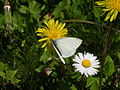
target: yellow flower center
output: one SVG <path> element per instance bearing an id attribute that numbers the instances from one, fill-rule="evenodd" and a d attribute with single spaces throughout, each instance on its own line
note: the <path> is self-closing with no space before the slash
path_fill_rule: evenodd
<path id="1" fill-rule="evenodd" d="M 57 35 L 57 33 L 51 33 L 53 34 L 49 37 L 54 40 L 55 39 L 59 38 Z"/>
<path id="2" fill-rule="evenodd" d="M 48 37 L 51 39 L 55 40 L 60 38 L 63 37 L 59 34 L 62 33 L 56 30 L 52 30 L 52 31 L 48 33 Z"/>
<path id="3" fill-rule="evenodd" d="M 82 65 L 87 68 L 88 67 L 92 66 L 91 65 L 91 62 L 87 59 L 86 59 L 82 61 Z"/>
<path id="4" fill-rule="evenodd" d="M 106 4 L 111 8 L 115 10 L 120 11 L 120 0 L 106 0 Z"/>

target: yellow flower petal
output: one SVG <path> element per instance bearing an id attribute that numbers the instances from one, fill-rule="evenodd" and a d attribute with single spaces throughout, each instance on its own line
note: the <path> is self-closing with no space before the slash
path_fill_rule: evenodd
<path id="1" fill-rule="evenodd" d="M 99 1 L 95 2 L 97 5 L 104 5 L 105 3 L 105 1 Z"/>
<path id="2" fill-rule="evenodd" d="M 111 10 L 107 15 L 105 19 L 106 22 L 110 17 L 114 11 L 115 10 Z"/>
<path id="3" fill-rule="evenodd" d="M 55 22 L 55 27 L 57 27 L 59 23 L 58 20 Z"/>
<path id="4" fill-rule="evenodd" d="M 37 28 L 39 29 L 35 32 L 43 32 L 44 28 Z"/>
<path id="5" fill-rule="evenodd" d="M 114 14 L 114 20 L 115 20 L 118 14 L 118 11 L 115 11 Z"/>
<path id="6" fill-rule="evenodd" d="M 116 11 L 115 10 L 112 16 L 111 15 L 110 22 L 111 22 L 115 19 L 116 19 L 118 12 Z"/>
<path id="7" fill-rule="evenodd" d="M 112 22 L 114 18 L 114 14 L 113 14 L 110 19 L 110 22 Z"/>
<path id="8" fill-rule="evenodd" d="M 45 51 L 47 51 L 47 49 L 49 48 L 45 47 Z"/>
<path id="9" fill-rule="evenodd" d="M 66 23 L 62 24 L 59 24 L 58 28 L 60 31 L 64 28 L 65 24 Z"/>
<path id="10" fill-rule="evenodd" d="M 112 9 L 110 8 L 106 8 L 108 9 L 103 9 L 103 11 L 106 11 L 104 12 L 109 11 Z"/>
<path id="11" fill-rule="evenodd" d="M 45 22 L 46 26 L 49 26 L 47 22 L 45 20 L 44 24 Z"/>
<path id="12" fill-rule="evenodd" d="M 48 43 L 46 42 L 42 45 L 41 49 L 42 48 L 46 47 Z"/>
<path id="13" fill-rule="evenodd" d="M 38 33 L 37 36 L 43 36 L 43 34 Z"/>
<path id="14" fill-rule="evenodd" d="M 38 42 L 41 42 L 47 40 L 47 38 L 41 38 L 43 39 L 39 39 Z"/>

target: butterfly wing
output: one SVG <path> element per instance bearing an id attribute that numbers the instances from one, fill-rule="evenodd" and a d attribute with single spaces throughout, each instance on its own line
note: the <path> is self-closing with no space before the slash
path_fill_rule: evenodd
<path id="1" fill-rule="evenodd" d="M 53 42 L 52 40 L 52 44 L 55 50 L 63 63 L 65 64 L 65 61 L 56 47 Z"/>
<path id="2" fill-rule="evenodd" d="M 81 39 L 77 38 L 70 37 L 68 38 L 62 38 L 55 40 L 54 39 L 54 43 L 56 47 L 59 51 L 63 58 L 66 58 L 71 56 L 75 53 L 77 48 L 81 45 L 82 41 Z"/>

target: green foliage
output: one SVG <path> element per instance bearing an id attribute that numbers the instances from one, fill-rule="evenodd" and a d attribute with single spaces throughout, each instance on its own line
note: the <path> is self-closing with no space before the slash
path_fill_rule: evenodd
<path id="1" fill-rule="evenodd" d="M 96 6 L 93 6 L 93 12 L 95 16 L 99 21 L 100 19 L 100 15 L 101 17 L 102 12 L 101 8 L 97 8 Z"/>
<path id="2" fill-rule="evenodd" d="M 14 85 L 19 83 L 21 80 L 19 79 L 17 79 L 15 75 L 16 75 L 18 70 L 13 70 L 9 69 L 8 65 L 1 62 L 0 63 L 0 77 L 2 77 L 3 81 L 2 82 L 3 86 L 5 82 L 7 84 L 12 83 Z"/>
<path id="3" fill-rule="evenodd" d="M 61 81 L 56 82 L 57 88 L 55 89 L 64 90 L 62 89 L 69 90 L 77 90 L 77 89 L 74 85 L 69 82 L 61 80 Z"/>
<path id="4" fill-rule="evenodd" d="M 7 64 L 2 64 L 4 63 L 0 62 L 0 71 L 3 71 L 7 69 Z"/>
<path id="5" fill-rule="evenodd" d="M 86 20 L 87 16 L 85 15 L 83 14 L 85 13 L 81 14 L 83 12 L 81 10 L 83 9 L 81 9 L 84 2 L 84 0 L 71 0 L 73 1 L 69 0 L 61 0 L 63 1 L 59 2 L 59 4 L 58 4 L 53 12 L 53 14 L 55 17 L 56 18 L 63 18 L 61 19 L 68 18 L 74 18 L 72 19 L 77 18 L 78 20 L 78 18 Z"/>
<path id="6" fill-rule="evenodd" d="M 120 53 L 118 53 L 119 60 L 120 62 Z"/>
<path id="7" fill-rule="evenodd" d="M 114 70 L 114 65 L 113 61 L 110 56 L 107 56 L 105 62 L 105 67 L 104 74 L 107 76 L 111 76 L 113 74 Z"/>
<path id="8" fill-rule="evenodd" d="M 45 66 L 40 65 L 39 67 L 34 70 L 37 72 L 41 72 L 44 67 Z"/>
<path id="9" fill-rule="evenodd" d="M 86 88 L 90 87 L 90 90 L 99 90 L 99 78 L 89 77 L 87 80 Z"/>
<path id="10" fill-rule="evenodd" d="M 44 51 L 40 58 L 40 61 L 43 61 L 45 63 L 49 61 L 50 59 L 51 61 L 51 55 L 49 51 L 50 50 L 44 50 Z"/>

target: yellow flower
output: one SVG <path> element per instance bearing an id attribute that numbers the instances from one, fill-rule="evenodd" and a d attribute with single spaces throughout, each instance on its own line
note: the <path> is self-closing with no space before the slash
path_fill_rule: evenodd
<path id="1" fill-rule="evenodd" d="M 38 40 L 38 42 L 40 42 L 45 41 L 45 42 L 42 46 L 42 48 L 46 47 L 46 46 L 51 44 L 51 39 L 54 40 L 61 38 L 67 37 L 65 36 L 69 33 L 68 32 L 67 28 L 64 28 L 65 24 L 66 23 L 59 23 L 58 19 L 56 22 L 54 19 L 51 19 L 47 22 L 43 22 L 47 25 L 46 26 L 42 28 L 37 28 L 39 29 L 35 32 L 39 32 L 37 34 L 37 36 L 40 36 L 44 38 Z"/>
<path id="2" fill-rule="evenodd" d="M 99 5 L 105 9 L 103 9 L 104 13 L 107 12 L 109 12 L 106 17 L 105 20 L 106 22 L 109 18 L 110 19 L 110 23 L 111 22 L 116 19 L 117 16 L 120 11 L 120 0 L 105 0 L 103 1 L 97 1 L 96 4 Z"/>

